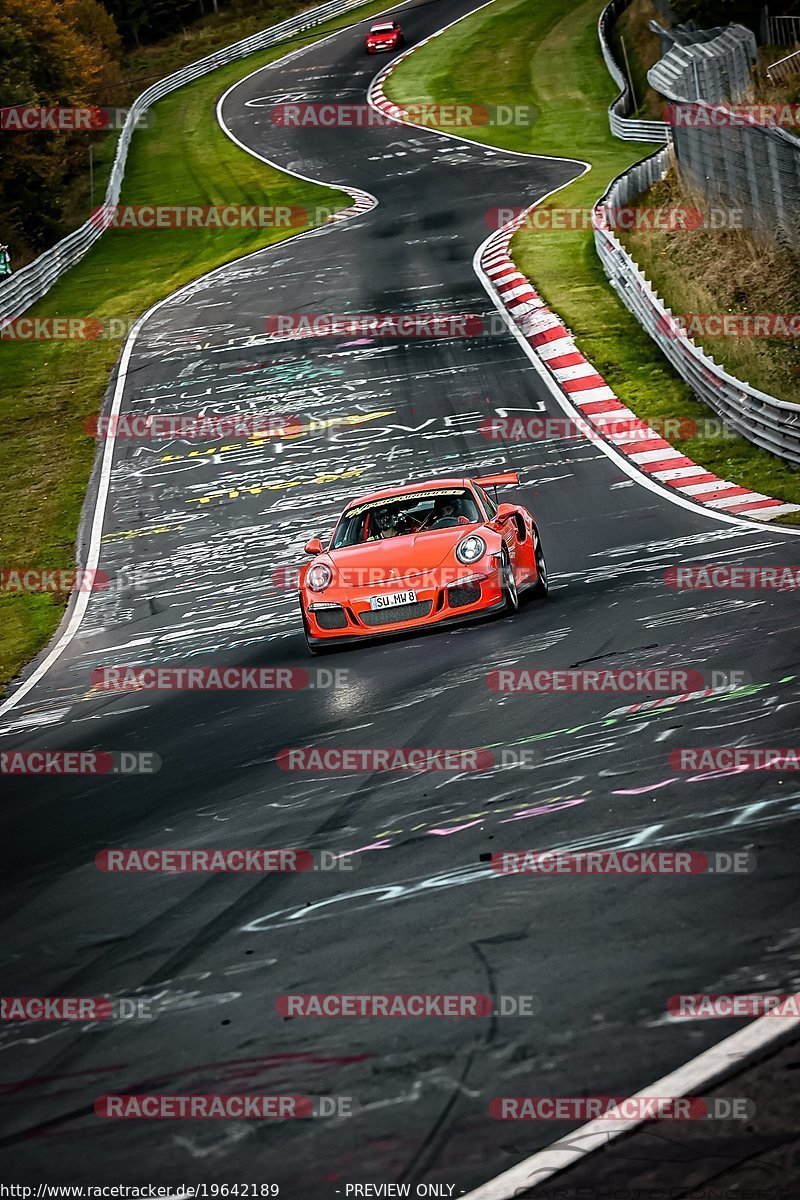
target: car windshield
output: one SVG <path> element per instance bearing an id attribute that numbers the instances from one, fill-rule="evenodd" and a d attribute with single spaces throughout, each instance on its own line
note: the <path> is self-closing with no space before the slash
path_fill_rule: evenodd
<path id="1" fill-rule="evenodd" d="M 392 24 L 380 24 L 372 27 L 370 31 L 372 33 L 394 32 L 395 26 Z"/>
<path id="2" fill-rule="evenodd" d="M 400 496 L 388 497 L 355 505 L 344 513 L 337 528 L 331 545 L 332 549 L 356 545 L 392 537 L 424 533 L 478 522 L 482 519 L 471 491 L 465 488 L 443 488 L 422 490 Z"/>

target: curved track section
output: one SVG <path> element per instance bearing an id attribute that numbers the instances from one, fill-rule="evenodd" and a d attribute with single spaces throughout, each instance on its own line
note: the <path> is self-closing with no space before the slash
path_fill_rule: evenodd
<path id="1" fill-rule="evenodd" d="M 488 444 L 479 430 L 488 415 L 560 412 L 549 390 L 505 329 L 463 339 L 274 338 L 264 318 L 284 313 L 493 313 L 471 261 L 487 235 L 486 210 L 535 200 L 576 175 L 582 163 L 508 155 L 404 128 L 294 129 L 272 125 L 269 106 L 292 99 L 363 102 L 376 64 L 363 56 L 361 26 L 247 77 L 225 97 L 219 112 L 230 133 L 252 151 L 306 177 L 373 193 L 380 205 L 341 224 L 261 252 L 196 282 L 143 322 L 121 388 L 123 412 L 290 413 L 305 417 L 302 437 L 202 444 L 118 442 L 110 459 L 99 563 L 119 585 L 92 595 L 80 627 L 51 668 L 2 718 L 0 750 L 89 748 L 156 751 L 163 765 L 151 778 L 5 780 L 2 822 L 5 993 L 154 997 L 157 1017 L 129 1024 L 6 1026 L 0 1031 L 5 1110 L 0 1162 L 5 1177 L 88 1183 L 277 1181 L 287 1196 L 335 1196 L 346 1183 L 431 1182 L 468 1190 L 551 1141 L 560 1128 L 492 1122 L 487 1104 L 499 1094 L 631 1094 L 716 1041 L 735 1026 L 665 1020 L 666 997 L 677 992 L 798 988 L 794 852 L 800 792 L 787 775 L 674 773 L 666 758 L 676 745 L 791 745 L 798 718 L 791 593 L 673 592 L 663 572 L 686 561 L 778 565 L 793 560 L 792 540 L 777 530 L 721 525 L 640 487 L 589 440 Z M 293 594 L 282 583 L 310 535 L 327 530 L 351 493 L 407 479 L 488 469 L 503 461 L 521 471 L 521 498 L 538 516 L 555 585 L 549 601 L 475 627 L 347 650 L 330 663 L 348 675 L 339 686 L 283 692 L 109 693 L 91 687 L 94 669 L 122 664 L 308 667 Z M 496 877 L 486 860 L 492 852 L 523 847 L 752 849 L 760 866 L 752 877 Z M 495 694 L 487 686 L 488 671 L 524 664 L 686 667 L 747 672 L 752 684 L 666 702 L 639 697 Z M 352 1096 L 356 1115 L 324 1121 L 102 1121 L 92 1110 L 101 1093 L 283 1092 Z M 104 847 L 299 846 L 352 854 L 353 870 L 263 877 L 107 875 L 93 865 Z M 466 1020 L 283 1020 L 274 1000 L 286 991 L 535 994 L 537 1016 Z M 538 752 L 535 770 L 511 766 L 460 775 L 355 774 L 326 777 L 282 772 L 275 757 L 287 746 L 477 746 Z M 461 0 L 398 9 L 412 43 L 466 12 Z"/>

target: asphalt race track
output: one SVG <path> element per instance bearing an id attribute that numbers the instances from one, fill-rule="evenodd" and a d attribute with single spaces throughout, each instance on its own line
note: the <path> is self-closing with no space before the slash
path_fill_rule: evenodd
<path id="1" fill-rule="evenodd" d="M 566 1125 L 493 1121 L 487 1106 L 500 1095 L 629 1095 L 740 1027 L 741 1021 L 667 1021 L 666 1000 L 673 993 L 800 989 L 800 938 L 795 857 L 800 791 L 789 772 L 683 774 L 668 767 L 668 751 L 683 746 L 792 746 L 798 728 L 796 602 L 791 591 L 672 591 L 664 570 L 688 563 L 793 564 L 794 535 L 685 509 L 635 483 L 588 440 L 495 444 L 481 436 L 480 423 L 497 412 L 562 414 L 512 336 L 501 330 L 461 339 L 272 338 L 264 318 L 279 313 L 473 313 L 488 319 L 494 310 L 471 265 L 492 208 L 532 203 L 581 171 L 581 163 L 504 154 L 406 127 L 295 129 L 273 125 L 269 106 L 289 100 L 359 102 L 384 59 L 363 54 L 364 23 L 246 78 L 226 96 L 221 116 L 235 138 L 280 166 L 323 182 L 365 189 L 380 202 L 366 214 L 261 252 L 199 281 L 147 320 L 133 350 L 124 390 L 124 412 L 291 413 L 325 424 L 292 439 L 215 443 L 120 441 L 115 454 L 100 566 L 120 585 L 93 594 L 79 634 L 38 684 L 0 719 L 0 749 L 102 749 L 157 753 L 162 768 L 152 776 L 3 779 L 3 994 L 134 997 L 153 1001 L 153 1018 L 90 1024 L 5 1022 L 0 1032 L 3 1116 L 0 1173 L 8 1182 L 119 1183 L 276 1182 L 288 1198 L 322 1200 L 355 1183 L 438 1183 L 466 1192 L 568 1131 Z M 349 496 L 417 478 L 483 473 L 502 464 L 521 471 L 519 498 L 539 520 L 554 586 L 547 602 L 528 601 L 515 617 L 308 658 L 294 594 L 282 581 L 310 536 L 327 533 Z M 496 694 L 487 687 L 488 671 L 521 665 L 662 667 L 744 672 L 748 685 L 664 706 L 645 696 Z M 523 847 L 751 850 L 759 867 L 749 876 L 496 876 L 486 856 Z M 141 1093 L 283 1092 L 353 1098 L 353 1115 L 300 1121 L 105 1120 L 93 1112 L 98 1095 Z M 109 847 L 298 847 L 352 854 L 352 870 L 269 875 L 130 875 L 98 871 L 94 855 Z M 453 1019 L 285 1019 L 274 1007 L 282 993 L 471 993 L 536 997 L 536 1015 Z M 339 673 L 339 685 L 271 692 L 101 692 L 91 687 L 92 670 L 124 664 L 285 667 Z M 280 749 L 307 746 L 493 747 L 499 764 L 481 773 L 290 774 L 275 764 Z M 410 45 L 472 9 L 475 0 L 441 0 L 398 8 Z M 535 765 L 501 765 L 502 751 L 537 751 Z M 98 479 L 87 502 L 86 541 Z"/>

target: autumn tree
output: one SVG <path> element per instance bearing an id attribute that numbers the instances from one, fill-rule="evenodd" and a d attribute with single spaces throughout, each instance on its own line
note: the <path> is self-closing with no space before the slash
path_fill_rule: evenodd
<path id="1" fill-rule="evenodd" d="M 113 89 L 119 77 L 121 46 L 113 19 L 97 0 L 0 0 L 0 109 L 19 106 L 49 107 L 53 106 L 76 107 L 113 104 Z M 9 243 L 18 266 L 21 246 L 37 252 L 60 236 L 59 222 L 67 186 L 75 173 L 86 165 L 87 133 L 54 131 L 26 132 L 0 128 L 0 239 Z"/>

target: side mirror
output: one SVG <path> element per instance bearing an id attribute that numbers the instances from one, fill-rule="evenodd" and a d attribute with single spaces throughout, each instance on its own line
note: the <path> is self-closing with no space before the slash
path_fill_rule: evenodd
<path id="1" fill-rule="evenodd" d="M 502 524 L 513 518 L 516 514 L 516 507 L 507 503 L 499 503 L 494 521 L 498 524 Z"/>
<path id="2" fill-rule="evenodd" d="M 316 555 L 323 552 L 323 546 L 320 537 L 314 537 L 305 544 L 304 551 L 305 553 L 311 555 Z"/>

